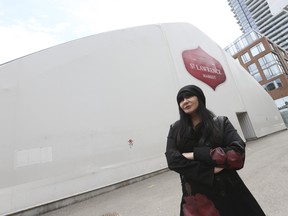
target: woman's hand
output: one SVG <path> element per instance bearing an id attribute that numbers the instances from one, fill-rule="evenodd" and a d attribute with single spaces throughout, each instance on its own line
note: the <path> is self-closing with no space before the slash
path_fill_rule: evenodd
<path id="1" fill-rule="evenodd" d="M 194 153 L 192 152 L 185 152 L 187 153 L 182 153 L 182 155 L 186 158 L 190 160 L 194 160 Z"/>
<path id="2" fill-rule="evenodd" d="M 224 168 L 216 167 L 214 169 L 214 174 L 216 174 L 222 171 Z"/>

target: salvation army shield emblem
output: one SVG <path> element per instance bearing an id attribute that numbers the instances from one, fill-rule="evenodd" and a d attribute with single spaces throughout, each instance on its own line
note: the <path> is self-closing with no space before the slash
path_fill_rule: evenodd
<path id="1" fill-rule="evenodd" d="M 198 48 L 191 50 L 187 50 L 183 51 L 182 55 L 186 69 L 192 76 L 205 83 L 215 90 L 217 86 L 226 81 L 226 76 L 222 66 L 219 61 L 218 61 L 203 50 L 199 47 Z"/>

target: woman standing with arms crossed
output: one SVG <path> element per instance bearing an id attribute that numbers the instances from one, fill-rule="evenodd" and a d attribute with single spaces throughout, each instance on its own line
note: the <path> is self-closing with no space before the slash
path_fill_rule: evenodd
<path id="1" fill-rule="evenodd" d="M 169 169 L 173 170 L 180 174 L 183 194 L 180 209 L 180 216 L 265 216 L 265 215 L 258 203 L 242 181 L 236 170 L 243 168 L 245 157 L 245 144 L 227 117 L 217 117 L 210 111 L 206 107 L 206 99 L 204 94 L 200 88 L 194 85 L 189 85 L 180 89 L 177 95 L 177 99 L 180 115 L 180 119 L 170 126 L 167 143 L 166 156 Z"/>

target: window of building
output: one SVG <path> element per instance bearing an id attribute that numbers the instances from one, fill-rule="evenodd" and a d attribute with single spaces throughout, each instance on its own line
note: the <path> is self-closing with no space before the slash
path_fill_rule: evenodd
<path id="1" fill-rule="evenodd" d="M 264 45 L 263 46 L 262 42 L 259 43 L 250 49 L 250 50 L 252 54 L 252 56 L 256 56 L 257 55 L 265 50 Z"/>
<path id="2" fill-rule="evenodd" d="M 248 38 L 251 40 L 249 40 L 250 42 L 251 43 L 259 38 L 263 37 L 257 34 L 255 33 L 257 32 L 253 31 L 249 34 Z"/>
<path id="3" fill-rule="evenodd" d="M 244 53 L 241 57 L 241 58 L 244 64 L 250 61 L 251 60 L 250 56 L 248 52 Z"/>
<path id="4" fill-rule="evenodd" d="M 286 97 L 283 97 L 274 101 L 276 104 L 278 108 L 278 109 L 282 110 L 280 109 L 287 109 L 288 107 L 288 96 L 284 96 Z"/>
<path id="5" fill-rule="evenodd" d="M 249 44 L 248 40 L 247 42 L 247 37 L 243 37 L 245 38 L 242 38 L 241 42 L 242 40 L 242 46 L 243 48 L 248 46 Z"/>
<path id="6" fill-rule="evenodd" d="M 272 90 L 276 89 L 275 85 L 272 81 L 271 83 L 267 84 L 266 87 L 268 91 L 272 91 Z"/>
<path id="7" fill-rule="evenodd" d="M 276 79 L 275 81 L 278 87 L 278 88 L 282 87 L 282 83 L 280 79 Z"/>
<path id="8" fill-rule="evenodd" d="M 283 86 L 282 85 L 282 84 L 280 79 L 277 79 L 275 80 L 265 84 L 264 86 L 263 84 L 263 88 L 267 91 L 271 91 L 275 89 L 277 89 Z"/>
<path id="9" fill-rule="evenodd" d="M 263 57 L 258 59 L 258 61 L 260 65 L 263 72 L 264 73 L 267 80 L 280 74 L 283 74 L 283 67 L 280 61 L 279 60 L 278 56 L 272 53 L 269 53 Z"/>
<path id="10" fill-rule="evenodd" d="M 256 80 L 259 82 L 263 79 L 262 78 L 255 63 L 252 64 L 248 66 L 248 71 L 254 78 Z"/>

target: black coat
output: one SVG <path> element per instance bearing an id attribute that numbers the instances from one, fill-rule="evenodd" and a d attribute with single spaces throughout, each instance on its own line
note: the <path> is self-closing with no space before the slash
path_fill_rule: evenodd
<path id="1" fill-rule="evenodd" d="M 166 156 L 169 169 L 173 170 L 180 174 L 183 195 L 180 210 L 180 215 L 189 216 L 263 216 L 265 215 L 258 203 L 242 181 L 236 170 L 240 169 L 244 166 L 245 154 L 245 144 L 227 117 L 214 118 L 219 122 L 219 129 L 223 131 L 222 141 L 220 145 L 212 147 L 210 143 L 205 142 L 199 146 L 200 136 L 196 134 L 194 130 L 191 131 L 191 137 L 185 146 L 177 144 L 177 133 L 179 129 L 179 122 L 174 123 L 170 128 L 167 141 Z M 194 152 L 194 160 L 187 159 L 181 154 L 185 152 Z M 214 167 L 221 167 L 225 169 L 218 174 L 214 174 Z"/>

